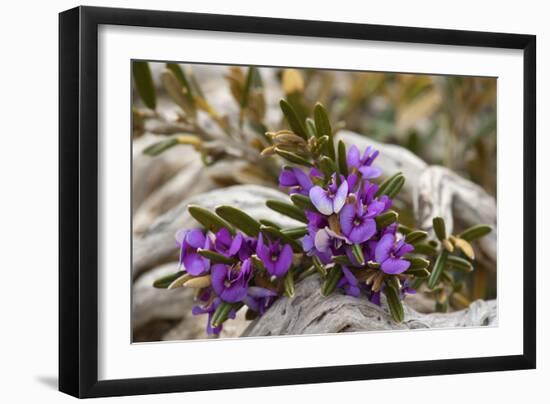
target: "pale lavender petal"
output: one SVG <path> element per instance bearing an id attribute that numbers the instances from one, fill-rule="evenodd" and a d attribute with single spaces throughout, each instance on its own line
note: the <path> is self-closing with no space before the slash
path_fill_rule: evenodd
<path id="1" fill-rule="evenodd" d="M 330 236 L 323 228 L 316 233 L 314 243 L 318 251 L 325 252 L 328 250 L 330 242 Z"/>
<path id="2" fill-rule="evenodd" d="M 348 183 L 344 180 L 340 186 L 339 186 L 333 201 L 333 209 L 335 213 L 341 212 L 340 211 L 344 205 L 345 204 L 348 193 Z"/>
<path id="3" fill-rule="evenodd" d="M 373 201 L 368 205 L 367 210 L 367 217 L 371 218 L 378 215 L 384 211 L 385 209 L 385 203 L 381 201 Z"/>
<path id="4" fill-rule="evenodd" d="M 367 166 L 363 166 L 359 168 L 359 172 L 361 172 L 363 178 L 367 179 L 371 179 L 379 177 L 382 173 L 382 171 L 379 167 Z"/>
<path id="5" fill-rule="evenodd" d="M 313 185 L 312 181 L 311 180 L 308 175 L 298 168 L 294 168 L 293 170 L 298 183 L 302 189 L 309 192 L 309 191 Z"/>
<path id="6" fill-rule="evenodd" d="M 209 267 L 209 260 L 203 257 L 196 253 L 192 252 L 186 254 L 183 258 L 183 264 L 186 271 L 190 274 L 194 276 L 201 275 L 207 271 Z"/>
<path id="7" fill-rule="evenodd" d="M 314 241 L 312 236 L 308 234 L 306 234 L 302 239 L 302 246 L 305 252 L 306 251 L 307 252 L 311 250 L 314 246 Z"/>
<path id="8" fill-rule="evenodd" d="M 348 150 L 347 157 L 347 164 L 350 168 L 359 166 L 360 160 L 360 153 L 358 149 L 355 145 L 351 145 L 353 146 Z"/>
<path id="9" fill-rule="evenodd" d="M 310 198 L 313 204 L 317 209 L 321 213 L 325 215 L 330 215 L 334 212 L 332 200 L 329 197 L 324 189 L 319 186 L 315 186 L 311 188 L 309 194 Z"/>
<path id="10" fill-rule="evenodd" d="M 406 260 L 400 259 L 401 258 L 390 257 L 381 264 L 381 268 L 384 273 L 389 274 L 399 274 L 406 271 L 410 267 L 410 262 Z"/>
<path id="11" fill-rule="evenodd" d="M 375 251 L 375 262 L 381 263 L 388 259 L 390 255 L 390 251 L 392 250 L 395 240 L 394 234 L 385 234 L 379 241 L 376 246 Z"/>
<path id="12" fill-rule="evenodd" d="M 175 235 L 175 238 L 178 245 L 181 246 L 184 241 L 189 230 L 185 229 L 180 229 L 182 230 L 177 231 Z"/>
<path id="13" fill-rule="evenodd" d="M 252 286 L 248 288 L 248 294 L 252 297 L 257 298 L 261 298 L 277 296 L 277 292 L 274 291 L 269 289 L 256 286 Z"/>

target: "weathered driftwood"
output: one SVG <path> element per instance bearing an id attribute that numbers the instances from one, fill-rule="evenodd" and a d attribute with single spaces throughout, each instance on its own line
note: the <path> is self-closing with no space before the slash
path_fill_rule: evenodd
<path id="1" fill-rule="evenodd" d="M 348 146 L 355 145 L 362 151 L 369 145 L 379 150 L 380 154 L 375 164 L 381 167 L 387 176 L 400 171 L 405 174 L 406 180 L 399 198 L 414 208 L 418 227 L 432 233 L 432 219 L 437 216 L 444 217 L 448 232 L 452 231 L 454 224 L 459 223 L 464 227 L 482 223 L 491 225 L 494 231 L 487 236 L 480 240 L 477 257 L 489 269 L 496 270 L 496 200 L 479 186 L 465 179 L 448 169 L 440 166 L 430 166 L 414 154 L 403 147 L 381 143 L 348 131 L 341 131 L 337 134 Z"/>
<path id="2" fill-rule="evenodd" d="M 289 201 L 288 196 L 277 190 L 255 185 L 239 185 L 215 190 L 185 199 L 177 206 L 157 219 L 142 236 L 134 236 L 133 245 L 133 276 L 135 277 L 147 270 L 161 263 L 174 258 L 177 254 L 177 248 L 174 237 L 176 232 L 182 228 L 191 228 L 199 225 L 190 215 L 187 209 L 190 204 L 195 204 L 211 210 L 222 204 L 230 205 L 240 209 L 257 219 L 267 219 L 286 227 L 299 226 L 299 222 L 274 212 L 265 206 L 265 200 L 272 199 Z"/>
<path id="3" fill-rule="evenodd" d="M 470 327 L 496 325 L 497 317 L 497 306 L 496 301 L 487 301 L 479 300 L 472 303 L 468 309 L 449 313 L 420 314 L 405 304 L 405 320 L 399 324 L 394 321 L 385 306 L 380 307 L 371 303 L 365 298 L 356 298 L 344 295 L 337 291 L 328 297 L 323 297 L 320 293 L 320 282 L 318 276 L 312 276 L 297 284 L 296 293 L 292 299 L 284 298 L 277 300 L 271 308 L 261 317 L 251 323 L 241 336 L 296 335 L 364 331 L 398 330 L 403 329 Z"/>

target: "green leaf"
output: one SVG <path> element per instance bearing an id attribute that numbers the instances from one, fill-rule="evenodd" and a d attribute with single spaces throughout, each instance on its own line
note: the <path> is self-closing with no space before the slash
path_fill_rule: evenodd
<path id="1" fill-rule="evenodd" d="M 413 232 L 414 230 L 404 225 L 400 224 L 398 226 L 398 230 L 401 234 L 406 235 Z"/>
<path id="2" fill-rule="evenodd" d="M 211 322 L 211 327 L 216 327 L 220 325 L 227 320 L 229 314 L 232 309 L 237 309 L 238 306 L 235 303 L 221 302 L 215 311 L 212 317 Z"/>
<path id="3" fill-rule="evenodd" d="M 278 224 L 269 220 L 265 219 L 260 219 L 259 221 L 261 225 L 263 225 L 269 227 L 273 227 L 277 229 L 281 229 L 281 226 Z"/>
<path id="4" fill-rule="evenodd" d="M 430 276 L 430 272 L 425 268 L 414 268 L 410 267 L 405 273 L 405 274 L 415 276 L 413 277 L 425 279 L 429 277 Z"/>
<path id="5" fill-rule="evenodd" d="M 160 288 L 165 289 L 174 281 L 182 276 L 186 274 L 186 271 L 179 271 L 177 272 L 160 278 L 154 281 L 153 286 L 156 288 Z"/>
<path id="6" fill-rule="evenodd" d="M 325 176 L 325 178 L 329 178 L 333 176 L 331 175 L 336 172 L 336 164 L 330 157 L 324 156 L 319 160 L 319 167 Z"/>
<path id="7" fill-rule="evenodd" d="M 317 137 L 317 134 L 314 121 L 310 118 L 306 118 L 306 122 L 305 120 L 306 125 L 306 129 L 308 133 L 309 137 Z"/>
<path id="8" fill-rule="evenodd" d="M 204 228 L 213 232 L 216 232 L 223 228 L 225 228 L 230 231 L 230 233 L 234 235 L 235 231 L 231 225 L 227 222 L 215 214 L 206 209 L 196 205 L 189 205 L 188 210 L 192 217 L 205 227 Z"/>
<path id="9" fill-rule="evenodd" d="M 241 210 L 227 205 L 223 205 L 216 208 L 216 214 L 227 221 L 234 226 L 242 231 L 249 236 L 256 236 L 258 235 L 261 224 L 256 220 Z"/>
<path id="10" fill-rule="evenodd" d="M 335 152 L 333 135 L 329 117 L 327 112 L 323 105 L 319 103 L 317 103 L 314 108 L 314 119 L 315 123 L 316 131 L 318 137 L 326 136 L 330 139 L 325 146 L 325 154 L 329 157 L 334 161 L 336 159 Z"/>
<path id="11" fill-rule="evenodd" d="M 333 256 L 332 259 L 333 262 L 339 264 L 343 266 L 352 266 L 353 264 L 349 257 L 345 255 L 340 255 L 336 256 Z"/>
<path id="12" fill-rule="evenodd" d="M 227 264 L 231 265 L 236 263 L 237 261 L 236 259 L 228 257 L 225 256 L 216 252 L 199 248 L 197 251 L 198 254 L 206 258 L 212 262 L 213 263 L 218 263 Z"/>
<path id="13" fill-rule="evenodd" d="M 434 217 L 432 223 L 433 221 L 433 227 L 437 237 L 441 241 L 445 240 L 447 238 L 446 231 L 445 223 L 442 217 Z"/>
<path id="14" fill-rule="evenodd" d="M 295 293 L 295 289 L 294 272 L 291 267 L 291 269 L 287 273 L 284 278 L 284 292 L 287 297 L 291 298 L 293 297 Z"/>
<path id="15" fill-rule="evenodd" d="M 286 203 L 281 201 L 273 200 L 266 201 L 266 206 L 275 211 L 282 214 L 304 223 L 309 223 L 303 211 L 299 208 L 294 205 Z"/>
<path id="16" fill-rule="evenodd" d="M 407 259 L 411 264 L 409 268 L 409 269 L 426 268 L 430 265 L 430 261 L 420 257 L 414 257 L 412 258 L 407 258 Z"/>
<path id="17" fill-rule="evenodd" d="M 302 226 L 298 227 L 286 229 L 283 229 L 281 232 L 285 235 L 293 239 L 298 239 L 304 236 L 308 233 L 308 228 L 305 226 Z"/>
<path id="18" fill-rule="evenodd" d="M 260 230 L 262 233 L 272 239 L 276 239 L 280 240 L 284 244 L 289 244 L 292 248 L 294 253 L 302 253 L 303 251 L 300 243 L 288 236 L 284 234 L 281 230 L 271 227 L 261 226 Z"/>
<path id="19" fill-rule="evenodd" d="M 398 180 L 398 178 L 403 176 L 402 172 L 398 172 L 381 183 L 378 190 L 375 194 L 376 198 L 377 197 L 387 194 L 387 191 L 392 184 L 396 181 Z"/>
<path id="20" fill-rule="evenodd" d="M 154 110 L 156 107 L 156 93 L 150 68 L 148 63 L 143 61 L 134 61 L 132 64 L 133 79 L 138 93 L 140 97 L 144 103 L 147 107 Z"/>
<path id="21" fill-rule="evenodd" d="M 447 259 L 447 265 L 448 265 L 452 268 L 457 270 L 461 272 L 468 273 L 474 270 L 473 266 L 470 262 L 465 259 L 453 255 L 449 255 Z"/>
<path id="22" fill-rule="evenodd" d="M 315 211 L 316 209 L 311 200 L 309 197 L 301 194 L 292 194 L 290 197 L 291 201 L 299 208 L 303 210 L 306 210 Z"/>
<path id="23" fill-rule="evenodd" d="M 305 158 L 295 153 L 290 152 L 276 147 L 274 150 L 278 155 L 290 162 L 300 165 L 311 167 L 313 166 L 313 164 Z"/>
<path id="24" fill-rule="evenodd" d="M 258 68 L 254 67 L 249 67 L 245 82 L 244 90 L 242 94 L 241 103 L 241 108 L 245 109 L 248 105 L 250 93 L 252 89 L 261 87 L 262 83 Z"/>
<path id="25" fill-rule="evenodd" d="M 184 72 L 181 68 L 179 64 L 175 63 L 166 63 L 166 67 L 173 73 L 175 77 L 183 88 L 185 89 L 184 94 L 186 96 L 190 103 L 194 105 L 194 101 L 193 92 L 190 84 Z"/>
<path id="26" fill-rule="evenodd" d="M 172 137 L 172 138 L 167 139 L 153 144 L 147 147 L 143 150 L 143 154 L 151 156 L 156 156 L 160 154 L 166 150 L 180 143 L 176 137 Z"/>
<path id="27" fill-rule="evenodd" d="M 176 279 L 167 286 L 167 289 L 171 290 L 174 289 L 183 287 L 185 283 L 193 278 L 193 276 L 187 273 L 185 273 Z"/>
<path id="28" fill-rule="evenodd" d="M 357 261 L 360 265 L 364 265 L 365 263 L 365 261 L 361 245 L 357 244 L 353 244 L 352 247 L 352 251 L 353 255 Z"/>
<path id="29" fill-rule="evenodd" d="M 398 213 L 392 210 L 390 210 L 376 217 L 375 220 L 378 228 L 384 228 L 390 225 L 398 220 Z"/>
<path id="30" fill-rule="evenodd" d="M 293 132 L 301 137 L 306 140 L 309 138 L 307 132 L 294 109 L 286 100 L 282 99 L 280 102 L 280 106 L 283 113 L 290 127 Z"/>
<path id="31" fill-rule="evenodd" d="M 333 293 L 336 288 L 339 281 L 343 275 L 343 274 L 339 266 L 335 266 L 330 269 L 325 280 L 322 284 L 321 289 L 321 294 L 324 296 L 328 296 Z"/>
<path id="32" fill-rule="evenodd" d="M 388 197 L 393 199 L 399 193 L 403 186 L 405 182 L 405 178 L 402 174 L 401 176 L 396 177 L 393 182 L 389 185 L 385 193 Z"/>
<path id="33" fill-rule="evenodd" d="M 312 258 L 313 263 L 315 268 L 320 275 L 324 278 L 327 276 L 327 270 L 320 260 L 317 256 L 313 255 Z"/>
<path id="34" fill-rule="evenodd" d="M 434 255 L 437 253 L 437 249 L 431 245 L 427 243 L 422 243 L 415 245 L 415 253 L 427 255 L 429 256 Z"/>
<path id="35" fill-rule="evenodd" d="M 469 242 L 480 238 L 490 233 L 493 229 L 489 226 L 484 224 L 481 224 L 470 227 L 458 235 L 458 237 Z"/>
<path id="36" fill-rule="evenodd" d="M 387 299 L 387 303 L 391 314 L 394 320 L 398 323 L 402 322 L 404 319 L 404 309 L 401 301 L 399 297 L 399 293 L 393 286 L 387 285 L 384 289 L 384 293 Z"/>
<path id="37" fill-rule="evenodd" d="M 406 235 L 405 240 L 408 243 L 414 245 L 422 241 L 427 238 L 428 234 L 427 232 L 419 230 L 416 230 L 411 232 Z"/>
<path id="38" fill-rule="evenodd" d="M 338 145 L 338 167 L 340 174 L 341 174 L 347 177 L 348 176 L 347 157 L 346 148 L 345 143 L 341 140 L 339 140 Z"/>
<path id="39" fill-rule="evenodd" d="M 438 285 L 441 275 L 446 265 L 448 254 L 447 250 L 443 250 L 437 257 L 433 268 L 431 272 L 430 277 L 428 281 L 428 286 L 431 290 Z"/>

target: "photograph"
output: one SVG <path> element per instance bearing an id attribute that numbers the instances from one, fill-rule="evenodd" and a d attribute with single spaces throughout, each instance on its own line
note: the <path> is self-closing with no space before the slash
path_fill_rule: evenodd
<path id="1" fill-rule="evenodd" d="M 294 66 L 257 66 L 132 59 L 128 67 L 131 71 L 131 177 L 131 268 L 126 268 L 131 286 L 131 343 L 381 332 L 417 332 L 498 326 L 497 203 L 497 77 L 340 70 Z"/>

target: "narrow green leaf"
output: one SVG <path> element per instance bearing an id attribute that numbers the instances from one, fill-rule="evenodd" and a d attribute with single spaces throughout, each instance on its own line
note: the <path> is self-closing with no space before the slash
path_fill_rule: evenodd
<path id="1" fill-rule="evenodd" d="M 233 303 L 223 302 L 222 301 L 216 309 L 212 317 L 211 321 L 211 325 L 212 327 L 216 327 L 220 325 L 225 321 L 227 320 L 229 314 L 232 309 L 236 308 L 236 305 Z"/>
<path id="2" fill-rule="evenodd" d="M 263 234 L 272 239 L 276 239 L 280 240 L 284 244 L 289 244 L 292 248 L 294 253 L 302 253 L 303 251 L 300 243 L 299 242 L 284 234 L 281 230 L 271 227 L 261 226 L 260 230 Z"/>
<path id="3" fill-rule="evenodd" d="M 160 288 L 165 289 L 174 281 L 185 274 L 187 273 L 184 271 L 179 271 L 177 272 L 160 278 L 154 281 L 153 286 L 156 288 Z"/>
<path id="4" fill-rule="evenodd" d="M 319 160 L 319 167 L 325 176 L 325 178 L 331 178 L 332 174 L 336 172 L 336 164 L 330 157 L 324 156 Z"/>
<path id="5" fill-rule="evenodd" d="M 291 194 L 290 198 L 294 204 L 295 205 L 299 208 L 303 210 L 306 210 L 315 211 L 316 209 L 311 200 L 309 197 L 301 194 Z"/>
<path id="6" fill-rule="evenodd" d="M 302 226 L 298 227 L 286 229 L 283 229 L 281 232 L 285 235 L 293 239 L 298 239 L 304 236 L 308 233 L 308 228 L 305 226 Z"/>
<path id="7" fill-rule="evenodd" d="M 294 205 L 286 203 L 281 201 L 273 200 L 266 201 L 266 206 L 275 211 L 282 214 L 304 223 L 309 223 L 303 211 L 299 208 Z"/>
<path id="8" fill-rule="evenodd" d="M 291 268 L 287 273 L 284 278 L 284 292 L 287 297 L 291 298 L 294 296 L 295 292 L 295 287 L 294 272 Z"/>
<path id="9" fill-rule="evenodd" d="M 431 272 L 430 277 L 428 281 L 428 286 L 431 290 L 438 285 L 441 275 L 446 265 L 448 254 L 447 250 L 443 250 L 437 257 L 433 268 Z"/>
<path id="10" fill-rule="evenodd" d="M 414 231 L 413 229 L 401 224 L 398 225 L 398 230 L 401 234 L 406 235 L 413 232 Z"/>
<path id="11" fill-rule="evenodd" d="M 278 224 L 269 220 L 265 219 L 260 219 L 259 221 L 261 225 L 263 225 L 269 227 L 273 227 L 277 229 L 281 229 L 281 226 Z"/>
<path id="12" fill-rule="evenodd" d="M 347 177 L 348 175 L 347 156 L 345 143 L 341 140 L 339 140 L 338 145 L 338 167 L 340 174 L 341 174 Z"/>
<path id="13" fill-rule="evenodd" d="M 306 125 L 306 129 L 308 133 L 309 137 L 317 137 L 317 134 L 314 121 L 310 118 L 306 118 L 306 122 L 305 120 Z"/>
<path id="14" fill-rule="evenodd" d="M 399 193 L 403 186 L 405 182 L 405 178 L 402 174 L 401 176 L 396 177 L 393 182 L 389 185 L 385 193 L 388 197 L 393 199 Z"/>
<path id="15" fill-rule="evenodd" d="M 407 259 L 411 264 L 409 268 L 410 269 L 427 268 L 431 262 L 421 257 L 414 257 L 412 258 L 407 258 Z"/>
<path id="16" fill-rule="evenodd" d="M 281 148 L 277 147 L 274 150 L 277 154 L 288 161 L 296 164 L 305 166 L 309 167 L 313 166 L 313 164 L 305 158 L 295 153 L 280 149 Z"/>
<path id="17" fill-rule="evenodd" d="M 160 154 L 166 150 L 178 144 L 179 144 L 179 142 L 177 138 L 173 137 L 153 144 L 147 147 L 143 150 L 143 154 L 151 156 L 156 156 Z"/>
<path id="18" fill-rule="evenodd" d="M 170 70 L 174 75 L 183 88 L 185 89 L 184 94 L 190 102 L 194 105 L 194 99 L 192 89 L 184 71 L 181 68 L 179 64 L 175 63 L 166 63 L 166 68 Z"/>
<path id="19" fill-rule="evenodd" d="M 147 107 L 154 110 L 156 107 L 156 93 L 150 68 L 148 63 L 143 61 L 134 61 L 132 64 L 133 79 L 138 93 L 140 97 L 144 103 Z"/>
<path id="20" fill-rule="evenodd" d="M 437 237 L 441 241 L 445 240 L 447 238 L 446 231 L 445 223 L 442 217 L 436 217 L 432 219 L 433 225 L 433 227 Z"/>
<path id="21" fill-rule="evenodd" d="M 327 112 L 323 105 L 319 103 L 317 103 L 314 108 L 314 118 L 317 136 L 319 137 L 323 136 L 327 136 L 329 140 L 325 146 L 325 154 L 329 157 L 334 161 L 336 159 L 335 152 L 333 135 L 329 117 Z"/>
<path id="22" fill-rule="evenodd" d="M 224 205 L 216 208 L 216 214 L 230 223 L 242 231 L 249 236 L 256 236 L 258 235 L 261 224 L 256 220 L 241 210 L 228 205 Z"/>
<path id="23" fill-rule="evenodd" d="M 365 263 L 365 261 L 361 245 L 357 244 L 353 244 L 352 247 L 352 251 L 353 255 L 357 261 L 360 265 L 364 265 Z"/>
<path id="24" fill-rule="evenodd" d="M 280 106 L 283 113 L 292 131 L 307 141 L 308 137 L 307 132 L 304 126 L 298 117 L 297 113 L 294 109 L 286 100 L 282 99 L 280 102 Z"/>
<path id="25" fill-rule="evenodd" d="M 391 314 L 394 320 L 398 323 L 402 322 L 404 319 L 404 309 L 401 301 L 399 297 L 399 292 L 392 286 L 387 285 L 384 289 L 384 293 L 386 296 L 388 306 Z"/>
<path id="26" fill-rule="evenodd" d="M 332 259 L 333 262 L 339 264 L 343 266 L 352 266 L 353 264 L 349 257 L 345 255 L 340 255 L 336 256 L 333 256 Z"/>
<path id="27" fill-rule="evenodd" d="M 326 278 L 322 284 L 321 289 L 321 294 L 324 296 L 328 296 L 333 293 L 336 288 L 339 281 L 343 275 L 343 274 L 339 266 L 335 266 L 329 270 Z"/>
<path id="28" fill-rule="evenodd" d="M 192 217 L 205 227 L 204 228 L 213 232 L 216 232 L 221 229 L 225 228 L 235 235 L 235 231 L 231 225 L 227 222 L 215 214 L 206 209 L 196 205 L 189 205 L 188 210 Z"/>
<path id="29" fill-rule="evenodd" d="M 425 268 L 414 268 L 410 267 L 405 273 L 405 274 L 415 276 L 413 277 L 425 279 L 429 277 L 430 276 L 430 272 Z"/>
<path id="30" fill-rule="evenodd" d="M 398 213 L 392 210 L 390 210 L 376 217 L 375 220 L 379 229 L 384 228 L 390 225 L 398 220 Z"/>
<path id="31" fill-rule="evenodd" d="M 469 242 L 480 238 L 490 233 L 493 229 L 489 226 L 484 224 L 481 224 L 470 227 L 458 235 L 458 237 Z"/>
<path id="32" fill-rule="evenodd" d="M 415 245 L 415 253 L 422 254 L 429 256 L 435 255 L 437 253 L 437 249 L 433 246 L 427 243 L 422 243 Z"/>
<path id="33" fill-rule="evenodd" d="M 179 288 L 183 287 L 185 283 L 193 278 L 193 276 L 187 273 L 185 273 L 171 282 L 166 288 L 170 290 Z"/>
<path id="34" fill-rule="evenodd" d="M 202 249 L 198 248 L 197 251 L 198 254 L 206 258 L 212 262 L 213 263 L 234 264 L 238 261 L 237 260 L 233 258 L 227 257 L 214 251 Z"/>
<path id="35" fill-rule="evenodd" d="M 375 194 L 376 197 L 378 197 L 386 194 L 387 190 L 393 182 L 397 180 L 403 174 L 400 172 L 398 172 L 381 183 L 378 190 Z"/>
<path id="36" fill-rule="evenodd" d="M 447 265 L 448 265 L 452 268 L 457 270 L 461 272 L 468 273 L 474 270 L 473 266 L 470 262 L 465 259 L 453 255 L 449 255 L 447 259 Z"/>
<path id="37" fill-rule="evenodd" d="M 314 266 L 321 276 L 321 277 L 325 278 L 327 275 L 327 270 L 320 260 L 317 256 L 313 255 L 312 258 L 312 259 Z"/>
<path id="38" fill-rule="evenodd" d="M 298 283 L 304 279 L 316 273 L 317 271 L 315 267 L 316 266 L 311 266 L 305 270 L 299 273 L 295 281 L 295 283 Z"/>
<path id="39" fill-rule="evenodd" d="M 426 239 L 428 235 L 428 233 L 424 231 L 419 230 L 415 230 L 407 234 L 405 238 L 405 241 L 410 244 L 414 245 Z"/>

